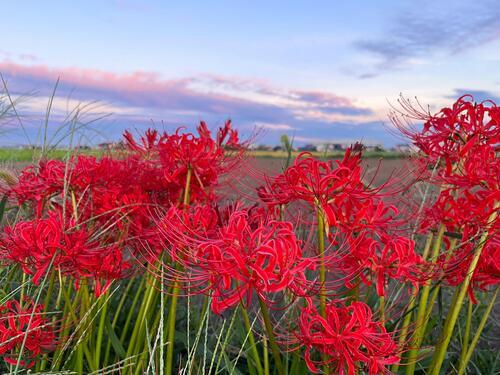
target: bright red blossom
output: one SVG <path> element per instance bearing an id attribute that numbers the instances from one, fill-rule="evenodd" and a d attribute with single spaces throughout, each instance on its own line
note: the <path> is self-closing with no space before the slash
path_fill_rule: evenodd
<path id="1" fill-rule="evenodd" d="M 198 239 L 192 238 L 189 232 L 183 242 L 185 249 L 182 258 L 175 254 L 179 246 L 174 247 L 172 257 L 176 257 L 186 272 L 185 281 L 200 287 L 201 291 L 210 293 L 212 300 L 212 309 L 216 314 L 243 301 L 249 302 L 254 291 L 258 294 L 259 298 L 271 303 L 270 295 L 287 289 L 293 292 L 300 293 L 305 283 L 304 271 L 313 265 L 312 261 L 303 258 L 299 242 L 295 236 L 292 224 L 285 222 L 270 221 L 263 218 L 258 219 L 250 217 L 247 210 L 239 210 L 230 214 L 228 222 L 212 233 L 210 238 Z"/>
<path id="2" fill-rule="evenodd" d="M 48 272 L 50 267 L 74 278 L 77 285 L 83 277 L 95 280 L 95 288 L 97 296 L 106 290 L 112 280 L 123 277 L 125 271 L 129 266 L 128 262 L 123 260 L 121 252 L 116 246 L 104 246 L 92 238 L 92 235 L 73 221 L 68 221 L 65 226 L 61 220 L 61 216 L 53 213 L 49 218 L 20 222 L 13 226 L 6 227 L 4 235 L 0 243 L 4 259 L 20 265 L 25 273 L 33 275 L 33 283 L 38 284 L 41 278 Z"/>
<path id="3" fill-rule="evenodd" d="M 313 305 L 303 308 L 298 321 L 298 327 L 294 333 L 299 344 L 305 348 L 305 360 L 310 371 L 319 373 L 322 366 L 327 366 L 333 373 L 341 375 L 354 375 L 360 370 L 364 370 L 371 375 L 389 372 L 385 366 L 400 362 L 397 355 L 397 346 L 382 324 L 373 320 L 373 316 L 369 306 L 361 302 L 353 302 L 348 306 L 342 301 L 331 301 L 326 307 L 326 318 L 321 317 Z"/>
<path id="4" fill-rule="evenodd" d="M 266 186 L 259 188 L 258 192 L 261 199 L 271 207 L 296 201 L 302 201 L 306 202 L 316 209 L 323 212 L 330 225 L 335 225 L 345 206 L 356 203 L 359 198 L 367 196 L 367 192 L 361 180 L 361 171 L 360 164 L 361 150 L 357 145 L 347 150 L 343 161 L 333 160 L 323 162 L 316 159 L 307 153 L 300 154 L 296 159 L 293 165 L 287 168 L 283 173 L 270 180 Z"/>
<path id="5" fill-rule="evenodd" d="M 55 349 L 56 343 L 55 334 L 49 321 L 43 317 L 43 305 L 35 305 L 32 301 L 25 299 L 22 306 L 18 301 L 10 300 L 0 306 L 0 354 L 6 363 L 13 365 L 17 364 L 19 357 L 21 366 L 29 368 L 34 365 L 34 360 L 44 352 L 50 351 Z M 26 339 L 23 352 L 20 354 L 21 346 L 26 336 Z"/>

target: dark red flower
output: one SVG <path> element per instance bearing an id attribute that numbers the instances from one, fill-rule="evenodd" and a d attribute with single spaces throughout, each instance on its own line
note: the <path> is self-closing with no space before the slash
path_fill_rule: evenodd
<path id="1" fill-rule="evenodd" d="M 368 305 L 361 302 L 352 302 L 348 307 L 344 302 L 336 300 L 329 303 L 326 307 L 326 317 L 322 317 L 311 303 L 301 311 L 298 323 L 298 327 L 294 332 L 298 345 L 305 347 L 305 359 L 309 370 L 315 373 L 319 373 L 322 366 L 326 366 L 333 373 L 341 375 L 355 375 L 358 371 L 363 370 L 372 375 L 389 372 L 386 366 L 399 362 L 397 346 L 390 335 L 382 324 L 373 320 L 373 315 Z"/>
<path id="2" fill-rule="evenodd" d="M 190 185 L 190 192 L 191 202 L 204 198 L 210 198 L 213 188 L 218 182 L 220 176 L 236 167 L 245 148 L 239 140 L 237 131 L 232 128 L 230 121 L 226 121 L 223 127 L 219 129 L 214 139 L 204 122 L 201 122 L 198 128 L 198 136 L 188 132 L 183 132 L 180 127 L 174 134 L 165 133 L 160 134 L 155 131 L 147 130 L 145 137 L 141 137 L 141 144 L 137 143 L 128 131 L 125 136 L 127 148 L 143 161 L 143 173 L 161 176 L 165 189 L 170 192 L 170 200 L 174 202 L 179 199 L 185 187 L 189 169 L 191 174 Z"/>
<path id="3" fill-rule="evenodd" d="M 258 189 L 259 197 L 266 203 L 271 206 L 289 203 L 295 201 L 303 201 L 309 203 L 315 210 L 320 210 L 330 225 L 336 225 L 338 216 L 342 216 L 342 210 L 345 206 L 356 202 L 362 197 L 368 196 L 368 192 L 361 180 L 361 170 L 360 165 L 361 149 L 357 146 L 348 149 L 342 161 L 320 161 L 307 153 L 303 153 L 298 156 L 292 165 L 281 174 L 269 180 L 267 185 Z"/>
<path id="4" fill-rule="evenodd" d="M 393 119 L 396 125 L 402 133 L 412 140 L 415 145 L 429 158 L 429 163 L 434 163 L 440 158 L 449 173 L 453 169 L 452 165 L 460 161 L 470 150 L 475 145 L 484 144 L 492 146 L 497 145 L 500 141 L 498 126 L 500 119 L 499 110 L 493 101 L 487 101 L 477 104 L 471 95 L 463 95 L 451 107 L 442 109 L 436 114 L 422 112 L 412 107 L 409 101 L 401 101 L 406 117 L 424 121 L 422 129 L 411 127 L 395 115 Z"/>
<path id="5" fill-rule="evenodd" d="M 341 254 L 341 259 L 338 265 L 346 274 L 352 277 L 358 275 L 365 284 L 370 285 L 375 284 L 378 296 L 385 296 L 385 288 L 389 280 L 394 279 L 404 282 L 411 282 L 415 285 L 422 280 L 423 272 L 419 267 L 424 264 L 423 259 L 414 251 L 414 242 L 408 238 L 395 235 L 383 234 L 375 235 L 374 233 L 366 232 L 358 236 L 348 238 L 349 247 L 345 254 Z M 350 286 L 349 278 L 346 285 Z"/>
<path id="6" fill-rule="evenodd" d="M 0 354 L 6 363 L 15 365 L 19 362 L 20 366 L 30 368 L 34 365 L 34 360 L 43 353 L 54 350 L 56 345 L 56 338 L 51 323 L 47 320 L 43 314 L 43 305 L 35 305 L 30 299 L 24 299 L 21 304 L 15 300 L 10 300 L 0 306 Z M 21 348 L 25 340 L 23 351 L 21 353 Z"/>
<path id="7" fill-rule="evenodd" d="M 264 301 L 271 302 L 271 295 L 286 289 L 299 294 L 304 292 L 305 279 L 304 272 L 308 267 L 313 267 L 313 261 L 303 258 L 300 243 L 296 237 L 291 223 L 285 222 L 270 221 L 262 217 L 258 220 L 249 216 L 248 210 L 239 210 L 230 214 L 228 222 L 207 237 L 203 237 L 205 224 L 197 226 L 200 231 L 196 234 L 186 228 L 186 223 L 181 224 L 181 231 L 176 231 L 177 235 L 183 230 L 186 236 L 181 242 L 176 235 L 170 242 L 176 245 L 171 248 L 171 257 L 177 259 L 181 266 L 185 270 L 183 280 L 191 287 L 198 287 L 199 292 L 211 293 L 213 311 L 218 314 L 242 301 L 249 301 L 255 291 Z"/>
<path id="8" fill-rule="evenodd" d="M 52 270 L 57 270 L 74 278 L 77 285 L 82 278 L 90 278 L 95 280 L 95 289 L 97 296 L 107 289 L 111 280 L 123 277 L 124 271 L 130 267 L 127 261 L 125 261 L 119 248 L 113 245 L 102 245 L 83 227 L 72 221 L 67 221 L 65 225 L 59 213 L 54 213 L 46 219 L 36 219 L 29 221 L 23 221 L 11 226 L 6 227 L 0 243 L 4 260 L 19 264 L 25 273 L 33 275 L 33 281 L 36 285 L 44 275 Z"/>

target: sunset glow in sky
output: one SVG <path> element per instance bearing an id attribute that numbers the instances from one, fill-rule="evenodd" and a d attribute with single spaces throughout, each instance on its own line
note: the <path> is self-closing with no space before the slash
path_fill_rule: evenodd
<path id="1" fill-rule="evenodd" d="M 293 135 L 297 143 L 362 139 L 391 145 L 400 142 L 387 131 L 387 113 L 401 93 L 437 110 L 464 92 L 473 93 L 478 101 L 489 98 L 500 102 L 500 4 L 495 1 L 360 1 L 344 2 L 322 1 L 125 1 L 13 1 L 2 4 L 4 37 L 0 48 L 0 71 L 12 96 L 30 94 L 20 102 L 19 109 L 31 143 L 37 141 L 37 130 L 42 122 L 48 99 L 59 77 L 50 125 L 56 127 L 79 103 L 87 119 L 104 117 L 92 125 L 93 133 L 86 142 L 117 138 L 124 129 L 140 129 L 153 125 L 170 131 L 181 125 L 191 129 L 203 118 L 214 129 L 229 117 L 245 135 L 260 129 L 258 143 L 276 144 L 282 133 Z M 1 145 L 24 143 L 26 138 L 16 118 L 2 124 L 8 131 L 1 136 Z"/>

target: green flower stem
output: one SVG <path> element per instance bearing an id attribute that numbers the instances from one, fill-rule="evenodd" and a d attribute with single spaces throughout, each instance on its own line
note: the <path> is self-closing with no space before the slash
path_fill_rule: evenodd
<path id="1" fill-rule="evenodd" d="M 317 209 L 317 222 L 318 226 L 317 230 L 318 238 L 318 246 L 320 261 L 320 314 L 324 319 L 326 316 L 326 272 L 324 256 L 325 248 L 325 241 L 324 237 L 325 231 L 324 218 L 319 207 Z"/>
<path id="2" fill-rule="evenodd" d="M 269 375 L 270 373 L 269 363 L 268 348 L 268 343 L 267 338 L 264 337 L 263 340 L 264 351 L 263 355 L 264 369 L 264 373 L 265 375 Z"/>
<path id="3" fill-rule="evenodd" d="M 487 308 L 484 313 L 479 325 L 473 338 L 471 342 L 468 346 L 466 354 L 460 362 L 459 368 L 458 375 L 464 375 L 467 365 L 470 360 L 484 328 L 491 312 L 494 306 L 500 287 L 497 286 L 489 304 Z"/>
<path id="4" fill-rule="evenodd" d="M 240 307 L 240 305 L 236 305 L 238 306 L 234 309 L 228 329 L 227 329 L 225 337 L 219 353 L 215 369 L 214 374 L 218 374 L 221 361 L 223 357 L 227 347 L 228 343 L 229 340 L 233 331 L 233 327 L 235 319 L 237 315 L 237 311 Z M 217 346 L 216 344 L 216 349 L 214 352 L 215 355 L 219 342 L 219 340 L 221 336 L 219 336 Z M 212 365 L 211 363 L 210 368 L 208 373 L 211 374 Z M 221 333 L 222 335 L 222 330 Z M 213 358 L 212 361 L 213 363 Z"/>
<path id="5" fill-rule="evenodd" d="M 261 375 L 263 374 L 263 371 L 262 366 L 260 360 L 259 354 L 257 350 L 256 344 L 253 332 L 248 315 L 244 306 L 241 306 L 241 310 L 245 326 L 246 329 L 249 336 L 249 341 L 251 353 L 253 357 L 258 374 Z"/>
<path id="6" fill-rule="evenodd" d="M 148 314 L 154 302 L 154 298 L 156 290 L 156 277 L 150 276 L 151 282 L 146 284 L 144 298 L 137 315 L 136 322 L 133 329 L 128 348 L 126 354 L 126 359 L 136 354 L 136 349 L 141 348 L 141 342 L 140 337 L 144 331 L 144 326 L 148 318 Z M 141 292 L 138 289 L 137 293 Z"/>
<path id="7" fill-rule="evenodd" d="M 260 297 L 259 299 L 260 308 L 269 340 L 269 341 L 277 370 L 279 375 L 284 375 L 284 371 L 279 348 L 276 342 L 270 317 L 268 308 L 264 301 Z"/>
<path id="8" fill-rule="evenodd" d="M 65 296 L 70 294 L 72 290 L 73 284 L 69 281 L 66 291 L 66 278 L 60 275 L 59 282 L 59 291 L 58 298 L 56 302 L 56 308 L 58 311 L 60 304 L 64 301 L 64 305 L 62 311 L 62 322 L 61 324 L 63 328 L 59 334 L 59 338 L 61 341 L 69 336 L 69 332 L 73 317 L 71 316 L 70 311 L 72 311 L 71 303 L 68 304 L 68 301 Z M 59 345 L 53 356 L 54 360 L 53 364 L 51 367 L 52 370 L 59 371 L 61 363 L 61 358 L 63 349 Z M 75 299 L 75 303 L 77 302 L 78 294 Z"/>
<path id="9" fill-rule="evenodd" d="M 411 296 L 409 304 L 406 310 L 405 316 L 398 343 L 398 347 L 400 348 L 401 352 L 403 352 L 405 347 L 408 334 L 409 327 L 413 317 L 413 313 L 417 296 L 418 290 L 416 287 L 413 287 Z M 432 244 L 433 236 L 431 232 L 427 238 L 424 248 L 423 253 L 423 258 L 426 259 L 430 250 Z M 400 365 L 399 363 L 392 366 L 391 371 L 395 374 L 399 369 Z"/>
<path id="10" fill-rule="evenodd" d="M 147 340 L 145 340 L 143 345 L 142 352 L 138 350 L 137 353 L 139 354 L 140 353 L 138 362 L 134 365 L 135 369 L 134 375 L 138 375 L 146 373 L 143 366 L 144 363 L 147 359 L 149 353 L 152 356 L 154 356 L 154 353 L 149 351 L 149 348 Z M 160 314 L 156 314 L 156 317 L 154 322 L 149 331 L 149 337 L 153 337 L 155 336 L 155 332 L 157 331 L 160 319 Z"/>
<path id="11" fill-rule="evenodd" d="M 416 363 L 419 351 L 425 332 L 425 319 L 427 311 L 427 304 L 430 292 L 431 285 L 431 281 L 426 281 L 423 287 L 418 305 L 417 318 L 416 316 L 415 324 L 416 328 L 412 338 L 410 341 L 410 350 L 408 356 L 407 362 L 406 375 L 413 375 L 415 371 Z M 436 238 L 434 244 L 431 256 L 431 263 L 435 262 L 439 254 L 445 229 L 444 225 L 441 225 Z"/>
<path id="12" fill-rule="evenodd" d="M 144 277 L 143 277 L 140 283 L 136 292 L 128 313 L 127 316 L 124 327 L 123 328 L 120 337 L 120 342 L 124 342 L 129 327 L 132 321 L 132 318 L 134 314 L 136 306 L 139 300 L 139 297 L 144 294 L 142 294 L 143 289 L 146 282 L 146 278 Z M 117 319 L 117 316 L 115 316 L 115 319 Z"/>
<path id="13" fill-rule="evenodd" d="M 56 273 L 55 272 L 51 272 L 48 289 L 44 301 L 44 312 L 47 312 L 49 308 L 50 300 L 52 296 L 53 289 L 55 284 Z"/>
<path id="14" fill-rule="evenodd" d="M 464 335 L 462 339 L 462 349 L 459 362 L 461 368 L 463 361 L 464 363 L 465 359 L 468 349 L 468 347 L 470 339 L 470 335 L 472 319 L 473 311 L 473 303 L 469 299 L 468 304 L 467 315 L 465 327 Z"/>
<path id="15" fill-rule="evenodd" d="M 98 307 L 101 311 L 100 312 L 100 317 L 98 329 L 97 334 L 96 346 L 95 359 L 95 363 L 99 369 L 100 363 L 100 359 L 102 348 L 101 348 L 106 319 L 107 312 L 108 306 L 110 302 L 106 297 L 108 293 L 106 293 L 100 296 L 98 303 Z"/>
<path id="16" fill-rule="evenodd" d="M 414 290 L 410 298 L 408 306 L 406 310 L 404 319 L 399 338 L 398 342 L 398 346 L 403 354 L 403 349 L 405 345 L 408 332 L 409 326 L 411 322 L 416 298 L 416 291 Z M 394 374 L 399 370 L 400 364 L 399 363 L 392 365 L 391 370 Z M 401 362 L 402 357 L 399 361 Z"/>
<path id="17" fill-rule="evenodd" d="M 128 283 L 116 308 L 113 312 L 114 316 L 111 326 L 114 330 L 122 309 L 124 304 L 128 297 L 129 292 L 133 284 L 136 280 L 135 278 L 131 278 Z M 112 341 L 108 340 L 105 351 L 104 362 L 103 361 L 104 366 L 107 366 L 110 354 L 111 346 L 111 342 Z M 136 306 L 132 307 L 132 312 L 135 307 Z"/>
<path id="18" fill-rule="evenodd" d="M 380 318 L 382 325 L 385 325 L 385 296 L 381 295 L 383 296 L 379 296 L 380 315 Z"/>
<path id="19" fill-rule="evenodd" d="M 19 303 L 21 307 L 22 307 L 25 294 L 26 276 L 26 273 L 24 272 L 22 272 L 22 278 L 21 285 L 20 296 Z"/>
<path id="20" fill-rule="evenodd" d="M 175 339 L 175 327 L 176 319 L 177 303 L 178 297 L 180 290 L 178 281 L 174 281 L 172 288 L 171 304 L 170 305 L 168 321 L 168 333 L 167 337 L 168 341 L 167 351 L 166 366 L 166 375 L 171 375 L 173 370 L 173 355 Z M 192 175 L 192 168 L 188 167 L 187 171 L 185 189 L 184 188 L 183 202 L 184 206 L 188 206 L 190 199 L 190 187 Z"/>
<path id="21" fill-rule="evenodd" d="M 431 365 L 431 370 L 430 375 L 439 375 L 446 353 L 450 341 L 465 297 L 481 254 L 489 235 L 489 228 L 483 232 L 476 250 L 458 294 L 455 303 L 451 306 L 446 319 L 444 328 L 435 351 Z M 500 205 L 500 203 L 496 203 L 493 213 L 490 216 L 488 221 L 487 228 L 494 222 L 497 216 L 497 210 Z"/>
<path id="22" fill-rule="evenodd" d="M 63 295 L 65 302 L 65 312 L 64 316 L 69 316 L 72 320 L 74 325 L 78 326 L 81 322 L 75 313 L 77 304 L 81 302 L 81 311 L 82 309 L 86 314 L 87 310 L 84 305 L 85 301 L 84 295 L 89 292 L 84 288 L 85 284 L 82 285 L 78 291 L 74 300 L 75 301 L 71 301 L 70 292 L 72 286 L 71 282 L 67 290 L 63 287 Z M 81 340 L 76 349 L 77 357 L 81 354 L 79 351 L 82 351 L 86 359 L 88 364 L 91 371 L 95 371 L 99 370 L 94 366 L 94 361 L 87 344 L 87 340 L 82 337 Z M 80 327 L 81 332 L 85 332 L 85 324 Z M 80 336 L 76 334 L 76 339 L 79 340 Z M 81 358 L 82 366 L 83 368 L 83 355 Z M 68 327 L 71 322 L 72 321 L 68 321 Z M 59 369 L 59 362 L 56 368 Z M 57 353 L 58 355 L 62 355 L 62 353 Z M 55 356 L 56 359 L 59 356 Z"/>
<path id="23" fill-rule="evenodd" d="M 180 289 L 177 282 L 174 282 L 172 289 L 171 303 L 170 305 L 168 319 L 168 333 L 167 337 L 168 343 L 167 349 L 166 368 L 166 375 L 171 375 L 173 370 L 173 355 L 175 336 L 175 330 L 176 316 L 178 296 Z"/>

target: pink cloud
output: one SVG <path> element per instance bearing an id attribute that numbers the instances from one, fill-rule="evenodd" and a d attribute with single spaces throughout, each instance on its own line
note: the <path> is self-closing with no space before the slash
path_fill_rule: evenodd
<path id="1" fill-rule="evenodd" d="M 178 79 L 163 79 L 159 73 L 147 71 L 139 71 L 123 74 L 100 70 L 73 67 L 58 69 L 41 64 L 24 65 L 8 61 L 0 62 L 0 71 L 8 78 L 10 86 L 18 93 L 28 92 L 37 89 L 43 94 L 49 95 L 57 79 L 61 79 L 57 90 L 59 95 L 71 95 L 82 100 L 99 100 L 110 103 L 118 107 L 135 108 L 141 113 L 149 115 L 156 113 L 158 119 L 171 112 L 196 115 L 200 118 L 210 116 L 239 118 L 243 122 L 258 122 L 270 124 L 288 124 L 309 119 L 315 121 L 326 122 L 338 115 L 342 118 L 349 118 L 370 115 L 372 110 L 354 105 L 350 99 L 329 92 L 289 90 L 276 87 L 263 80 L 253 79 L 231 78 L 213 75 L 203 75 Z"/>

